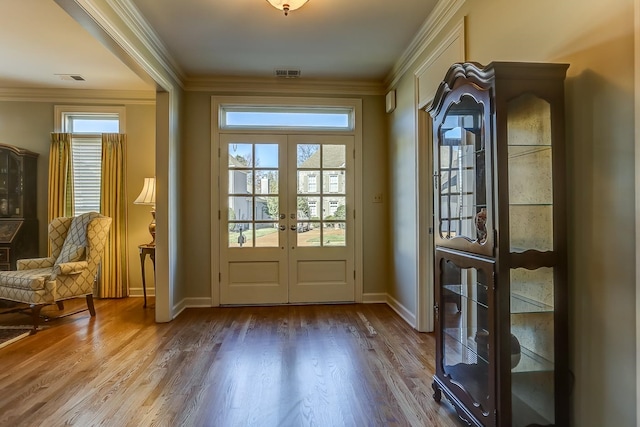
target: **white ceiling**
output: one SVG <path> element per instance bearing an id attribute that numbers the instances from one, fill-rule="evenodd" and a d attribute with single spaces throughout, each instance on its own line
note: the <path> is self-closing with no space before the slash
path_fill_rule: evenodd
<path id="1" fill-rule="evenodd" d="M 382 81 L 418 32 L 438 0 L 311 0 L 301 8 L 286 16 L 263 0 L 128 0 L 141 14 L 156 34 L 182 76 L 188 80 L 223 76 L 246 77 L 272 77 L 276 68 L 295 68 L 301 70 L 301 78 L 337 80 Z M 62 9 L 54 0 L 0 0 L 0 88 L 53 88 L 148 90 L 152 87 L 140 78 Z M 82 82 L 62 80 L 57 74 L 79 74 L 87 80 Z"/>

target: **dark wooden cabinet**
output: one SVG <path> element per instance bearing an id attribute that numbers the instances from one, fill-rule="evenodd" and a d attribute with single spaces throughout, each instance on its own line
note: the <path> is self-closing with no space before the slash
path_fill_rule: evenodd
<path id="1" fill-rule="evenodd" d="M 0 143 L 0 270 L 15 269 L 17 259 L 38 256 L 38 225 L 36 207 L 37 209 L 37 160 L 38 154 L 21 148 Z"/>
<path id="2" fill-rule="evenodd" d="M 494 62 L 485 67 L 475 63 L 453 64 L 439 87 L 430 110 L 434 126 L 434 200 L 436 368 L 433 384 L 434 398 L 439 401 L 443 395 L 454 405 L 461 419 L 473 426 L 569 426 L 568 316 L 567 312 L 565 151 L 564 142 L 564 81 L 568 64 Z"/>

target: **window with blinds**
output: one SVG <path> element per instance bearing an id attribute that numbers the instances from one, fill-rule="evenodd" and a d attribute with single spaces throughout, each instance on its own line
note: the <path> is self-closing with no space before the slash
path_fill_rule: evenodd
<path id="1" fill-rule="evenodd" d="M 74 193 L 74 211 L 75 215 L 93 211 L 100 212 L 101 158 L 101 137 L 92 137 L 86 136 L 80 137 L 75 135 L 72 139 L 72 162 Z"/>
<path id="2" fill-rule="evenodd" d="M 124 114 L 124 109 L 120 107 L 78 107 L 56 106 L 56 115 L 59 119 L 59 129 L 64 132 L 72 133 L 72 168 L 74 192 L 74 215 L 93 211 L 100 212 L 101 202 L 101 176 L 102 134 L 124 132 L 123 120 Z"/>

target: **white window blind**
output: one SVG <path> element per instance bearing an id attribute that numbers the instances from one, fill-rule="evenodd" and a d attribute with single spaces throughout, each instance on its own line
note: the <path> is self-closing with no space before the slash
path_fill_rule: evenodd
<path id="1" fill-rule="evenodd" d="M 72 140 L 73 172 L 74 194 L 74 211 L 75 215 L 93 211 L 100 212 L 101 158 L 101 137 L 93 136 L 82 137 L 74 136 Z"/>

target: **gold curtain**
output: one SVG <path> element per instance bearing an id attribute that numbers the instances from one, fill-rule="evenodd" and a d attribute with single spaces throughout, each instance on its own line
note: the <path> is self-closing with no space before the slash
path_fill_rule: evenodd
<path id="1" fill-rule="evenodd" d="M 127 261 L 127 208 L 125 164 L 126 156 L 126 134 L 102 134 L 101 191 L 101 214 L 112 218 L 111 230 L 102 260 L 101 279 L 98 283 L 97 296 L 103 298 L 120 298 L 129 296 Z"/>
<path id="2" fill-rule="evenodd" d="M 72 133 L 51 133 L 51 140 L 49 162 L 48 189 L 48 225 L 55 218 L 68 216 L 69 217 L 74 215 L 73 208 L 74 204 L 73 191 L 72 154 L 71 145 L 72 137 Z M 48 246 L 48 254 L 51 254 L 51 242 L 47 238 Z"/>
<path id="3" fill-rule="evenodd" d="M 67 216 L 70 217 L 74 215 L 73 208 L 73 196 L 72 153 L 71 149 L 72 133 L 52 133 L 49 160 L 48 193 L 48 224 L 55 218 Z"/>

